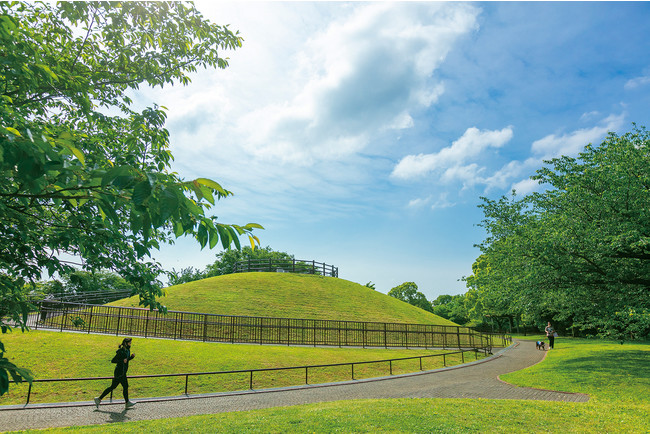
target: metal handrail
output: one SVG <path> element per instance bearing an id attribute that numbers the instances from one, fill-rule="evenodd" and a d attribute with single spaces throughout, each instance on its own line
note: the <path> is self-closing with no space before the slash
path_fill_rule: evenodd
<path id="1" fill-rule="evenodd" d="M 51 328 L 100 333 L 125 334 L 133 336 L 156 337 L 173 339 L 266 344 L 351 346 L 376 347 L 473 347 L 494 346 L 493 338 L 467 327 L 442 325 L 306 319 L 238 316 L 174 311 L 168 311 L 166 315 L 148 309 L 71 303 L 60 303 L 56 309 L 56 303 L 50 302 L 43 306 L 39 315 L 30 318 L 28 326 Z"/>
<path id="2" fill-rule="evenodd" d="M 189 376 L 214 375 L 249 373 L 249 390 L 253 390 L 253 374 L 261 372 L 282 371 L 301 369 L 305 369 L 305 385 L 309 385 L 309 369 L 320 368 L 344 366 L 351 366 L 351 379 L 356 380 L 354 377 L 354 366 L 375 363 L 389 363 L 389 369 L 390 375 L 393 375 L 393 362 L 407 360 L 419 359 L 420 371 L 422 371 L 422 358 L 443 357 L 443 367 L 447 366 L 446 358 L 455 354 L 461 354 L 461 364 L 465 364 L 465 352 L 473 352 L 475 355 L 475 360 L 478 360 L 478 352 L 483 351 L 486 356 L 491 352 L 491 347 L 483 347 L 444 353 L 378 360 L 354 362 L 346 362 L 330 364 L 308 365 L 287 367 L 247 369 L 241 370 L 199 372 L 189 373 L 156 374 L 146 375 L 137 375 L 129 376 L 128 379 L 153 378 L 176 377 L 185 377 L 185 386 L 184 395 L 189 396 L 188 392 Z M 83 381 L 113 380 L 113 377 L 82 377 L 78 378 L 46 379 L 34 379 L 29 385 L 25 406 L 29 404 L 31 396 L 32 386 L 33 383 Z"/>

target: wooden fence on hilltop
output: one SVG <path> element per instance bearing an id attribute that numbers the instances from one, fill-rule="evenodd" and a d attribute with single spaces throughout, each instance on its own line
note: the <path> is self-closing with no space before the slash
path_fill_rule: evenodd
<path id="1" fill-rule="evenodd" d="M 325 276 L 338 277 L 338 267 L 319 262 L 312 260 L 302 260 L 294 259 L 290 260 L 280 259 L 249 259 L 235 262 L 233 273 L 252 272 L 283 272 L 301 274 L 313 274 Z"/>

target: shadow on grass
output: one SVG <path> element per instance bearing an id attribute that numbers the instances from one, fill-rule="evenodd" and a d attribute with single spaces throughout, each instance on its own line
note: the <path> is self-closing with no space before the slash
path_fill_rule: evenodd
<path id="1" fill-rule="evenodd" d="M 623 373 L 637 379 L 646 379 L 650 378 L 650 368 L 649 357 L 650 353 L 646 351 L 627 351 L 615 352 L 613 351 L 606 353 L 601 352 L 597 355 L 573 358 L 563 361 L 560 366 L 556 367 L 557 370 L 576 371 L 576 370 L 594 372 L 599 374 L 614 375 Z"/>

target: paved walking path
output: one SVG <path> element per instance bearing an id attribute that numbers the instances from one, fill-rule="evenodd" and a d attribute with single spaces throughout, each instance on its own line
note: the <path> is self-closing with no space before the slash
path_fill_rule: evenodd
<path id="1" fill-rule="evenodd" d="M 499 375 L 519 370 L 542 361 L 546 352 L 536 350 L 533 341 L 516 341 L 512 346 L 486 359 L 456 367 L 405 375 L 319 385 L 207 395 L 178 399 L 140 399 L 135 407 L 125 412 L 123 403 L 103 404 L 97 410 L 91 402 L 18 406 L 0 406 L 0 430 L 11 430 L 96 424 L 208 414 L 341 400 L 398 398 L 470 398 L 539 400 L 585 402 L 590 398 L 586 395 L 551 391 L 513 386 L 498 379 Z"/>

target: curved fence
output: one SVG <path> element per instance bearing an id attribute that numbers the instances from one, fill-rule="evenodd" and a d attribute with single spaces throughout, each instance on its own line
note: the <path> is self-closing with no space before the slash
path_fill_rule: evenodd
<path id="1" fill-rule="evenodd" d="M 366 361 L 273 368 L 204 372 L 144 375 L 130 375 L 129 380 L 134 380 L 161 378 L 184 378 L 184 396 L 190 396 L 189 381 L 190 377 L 238 375 L 241 386 L 236 390 L 253 390 L 256 385 L 254 375 L 262 382 L 262 387 L 268 386 L 259 377 L 265 373 L 300 372 L 300 381 L 295 375 L 291 385 L 298 385 L 319 384 L 318 380 L 310 384 L 310 369 L 313 375 L 315 370 L 333 368 L 349 368 L 348 374 L 340 373 L 336 381 L 354 380 L 389 375 L 394 375 L 394 367 L 397 363 L 411 361 L 415 363 L 407 367 L 401 367 L 401 371 L 405 370 L 409 372 L 429 370 L 450 365 L 466 363 L 466 353 L 473 354 L 474 360 L 478 360 L 480 352 L 484 356 L 488 355 L 488 348 L 475 348 L 468 350 L 463 350 L 438 354 L 431 354 L 409 357 Z M 71 382 L 110 380 L 114 377 L 87 377 L 85 378 L 46 379 L 34 379 L 27 392 L 26 405 L 30 402 L 33 384 L 38 383 Z M 381 365 L 385 367 L 377 366 L 370 372 L 362 368 L 370 365 Z M 302 379 L 302 371 L 304 371 L 304 383 Z M 112 391 L 109 399 L 112 401 Z M 355 365 L 357 369 L 355 378 Z"/>
<path id="2" fill-rule="evenodd" d="M 30 318 L 27 325 L 34 328 L 42 328 L 122 335 L 214 342 L 328 346 L 431 348 L 488 348 L 507 345 L 507 336 L 497 338 L 466 327 L 420 324 L 367 322 L 306 319 L 234 316 L 200 313 L 169 311 L 165 314 L 147 309 L 71 303 L 58 303 L 50 301 L 41 304 L 39 314 Z"/>
<path id="3" fill-rule="evenodd" d="M 250 259 L 235 262 L 233 273 L 252 272 L 284 272 L 302 274 L 312 274 L 335 277 L 338 277 L 338 267 L 315 261 L 293 259 L 291 260 L 269 259 Z"/>

